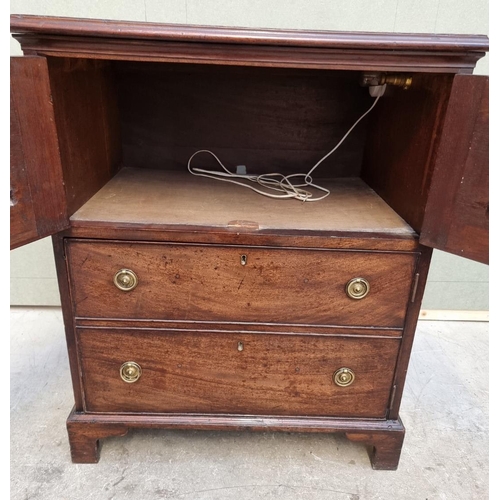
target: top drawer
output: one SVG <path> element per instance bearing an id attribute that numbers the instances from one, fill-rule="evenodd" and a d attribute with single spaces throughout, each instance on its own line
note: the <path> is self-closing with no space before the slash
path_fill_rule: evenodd
<path id="1" fill-rule="evenodd" d="M 285 249 L 278 248 L 152 243 L 106 242 L 70 239 L 67 243 L 67 253 L 75 315 L 79 317 L 271 323 L 308 325 L 348 325 L 394 327 L 402 327 L 409 297 L 416 254 L 325 250 Z M 352 278 L 364 278 L 370 285 L 369 293 L 362 299 L 351 299 L 346 292 L 346 285 Z M 138 278 L 138 285 L 128 292 L 120 289 L 114 284 L 114 275 L 122 269 L 132 270 Z"/>

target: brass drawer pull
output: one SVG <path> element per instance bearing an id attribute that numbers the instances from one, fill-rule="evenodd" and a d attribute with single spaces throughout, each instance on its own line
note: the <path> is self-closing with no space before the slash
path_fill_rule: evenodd
<path id="1" fill-rule="evenodd" d="M 352 278 L 346 285 L 346 293 L 350 298 L 358 300 L 363 298 L 367 296 L 370 290 L 370 286 L 368 281 L 363 278 Z"/>
<path id="2" fill-rule="evenodd" d="M 137 286 L 138 282 L 138 278 L 136 274 L 132 270 L 128 269 L 120 269 L 115 275 L 113 281 L 116 287 L 123 291 L 131 291 Z"/>
<path id="3" fill-rule="evenodd" d="M 341 387 L 346 387 L 350 385 L 354 382 L 355 376 L 354 372 L 349 368 L 344 367 L 339 369 L 334 373 L 333 378 L 335 384 Z"/>
<path id="4" fill-rule="evenodd" d="M 142 374 L 142 369 L 139 364 L 132 361 L 130 361 L 122 364 L 120 368 L 120 375 L 123 381 L 127 383 L 133 383 L 139 380 Z"/>

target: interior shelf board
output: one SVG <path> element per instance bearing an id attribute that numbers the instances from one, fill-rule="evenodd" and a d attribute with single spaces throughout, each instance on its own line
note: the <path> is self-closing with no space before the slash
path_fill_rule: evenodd
<path id="1" fill-rule="evenodd" d="M 74 225 L 101 223 L 155 226 L 169 228 L 188 226 L 211 229 L 240 227 L 255 230 L 339 232 L 368 232 L 411 237 L 415 236 L 413 229 L 400 217 L 370 188 L 360 178 L 341 178 L 330 180 L 322 180 L 321 184 L 331 190 L 331 194 L 322 201 L 305 203 L 294 199 L 278 200 L 267 198 L 246 188 L 215 180 L 191 175 L 187 172 L 131 168 L 123 169 L 70 218 Z"/>

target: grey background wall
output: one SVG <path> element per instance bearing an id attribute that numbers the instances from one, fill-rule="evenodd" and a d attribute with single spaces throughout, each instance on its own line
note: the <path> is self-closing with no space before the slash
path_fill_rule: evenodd
<path id="1" fill-rule="evenodd" d="M 279 28 L 369 31 L 488 34 L 488 0 L 364 0 L 213 0 L 89 0 L 85 2 L 73 0 L 11 0 L 11 13 L 175 23 Z M 436 251 L 433 259 L 423 307 L 427 309 L 488 310 L 488 266 Z M 59 305 L 59 299 L 50 239 L 44 239 L 11 252 L 11 305 Z M 479 62 L 476 74 L 488 74 L 488 57 Z M 12 40 L 10 52 L 14 55 L 21 54 L 18 43 Z"/>

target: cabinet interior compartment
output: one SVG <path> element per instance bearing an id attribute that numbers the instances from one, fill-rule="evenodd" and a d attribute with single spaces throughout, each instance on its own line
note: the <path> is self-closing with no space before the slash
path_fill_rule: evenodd
<path id="1" fill-rule="evenodd" d="M 339 141 L 351 126 L 374 102 L 367 88 L 360 85 L 361 71 L 341 71 L 95 60 L 49 57 L 49 72 L 69 213 L 73 215 L 123 168 L 161 171 L 167 183 L 170 173 L 195 188 L 202 180 L 187 173 L 187 161 L 192 154 L 201 149 L 212 150 L 231 171 L 238 165 L 245 165 L 247 173 L 305 173 Z M 418 233 L 422 222 L 433 166 L 433 154 L 453 78 L 449 75 L 414 74 L 410 89 L 389 87 L 372 112 L 354 130 L 335 153 L 321 164 L 314 173 L 314 179 L 340 185 L 348 178 L 372 189 Z M 250 193 L 262 210 L 275 209 L 275 202 L 237 186 L 229 185 L 243 204 Z M 193 161 L 193 166 L 217 168 L 215 160 L 207 155 L 199 155 Z M 326 218 L 331 207 L 323 201 L 309 205 L 324 205 Z M 291 203 L 300 204 L 298 200 L 286 200 L 287 211 Z M 214 180 L 202 179 L 214 184 L 225 184 Z"/>

